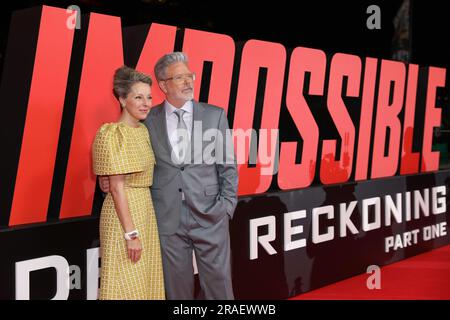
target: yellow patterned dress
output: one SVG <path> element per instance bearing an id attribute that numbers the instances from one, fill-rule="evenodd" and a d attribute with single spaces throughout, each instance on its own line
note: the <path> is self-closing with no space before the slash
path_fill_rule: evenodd
<path id="1" fill-rule="evenodd" d="M 93 166 L 95 175 L 109 175 L 126 174 L 125 190 L 129 208 L 135 227 L 139 230 L 141 243 L 143 248 L 140 260 L 136 263 L 132 263 L 127 254 L 127 247 L 123 229 L 116 213 L 112 196 L 109 192 L 104 201 L 100 218 L 101 272 L 99 299 L 111 299 L 115 300 L 130 299 L 165 299 L 165 295 L 159 237 L 154 210 L 149 188 L 153 180 L 153 169 L 155 160 L 151 145 L 147 128 L 142 124 L 135 128 L 123 123 L 105 123 L 97 132 L 93 146 Z"/>

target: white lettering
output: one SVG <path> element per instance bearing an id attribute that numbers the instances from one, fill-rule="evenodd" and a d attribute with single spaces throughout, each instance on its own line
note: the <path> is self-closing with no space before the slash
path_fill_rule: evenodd
<path id="1" fill-rule="evenodd" d="M 57 286 L 55 295 L 51 300 L 66 300 L 69 295 L 70 286 L 69 281 L 69 265 L 67 261 L 63 256 L 55 255 L 33 259 L 16 262 L 15 267 L 16 293 L 16 300 L 30 300 L 30 272 L 50 268 L 54 268 L 56 271 L 56 284 Z"/>
<path id="2" fill-rule="evenodd" d="M 250 260 L 258 259 L 258 242 L 265 249 L 268 254 L 272 255 L 277 253 L 276 251 L 270 243 L 276 239 L 275 225 L 276 223 L 275 216 L 269 216 L 250 220 Z M 265 235 L 258 236 L 258 228 L 265 225 L 269 226 L 268 227 L 268 233 Z"/>
<path id="3" fill-rule="evenodd" d="M 446 186 L 438 186 L 432 188 L 432 213 L 436 215 L 438 214 L 445 213 L 446 211 Z M 438 194 L 443 195 L 440 197 L 438 197 Z"/>
<path id="4" fill-rule="evenodd" d="M 364 231 L 368 231 L 373 230 L 380 228 L 381 224 L 381 220 L 380 218 L 381 214 L 381 210 L 380 208 L 381 206 L 379 197 L 373 197 L 375 198 L 364 199 L 363 201 L 362 224 L 362 228 Z M 375 212 L 374 216 L 374 221 L 371 223 L 369 223 L 369 208 L 370 206 L 374 206 Z"/>
<path id="5" fill-rule="evenodd" d="M 334 239 L 334 227 L 328 227 L 326 233 L 320 235 L 319 226 L 319 219 L 320 215 L 326 214 L 328 219 L 334 218 L 334 207 L 331 205 L 312 209 L 312 228 L 313 232 L 312 237 L 312 242 L 316 244 L 319 243 L 328 241 Z"/>
<path id="6" fill-rule="evenodd" d="M 292 221 L 298 219 L 306 217 L 306 210 L 302 210 L 300 211 L 289 212 L 284 215 L 284 250 L 287 251 L 306 246 L 306 239 L 299 239 L 292 242 L 292 235 L 297 234 L 303 233 L 303 226 L 298 226 L 292 227 Z"/>

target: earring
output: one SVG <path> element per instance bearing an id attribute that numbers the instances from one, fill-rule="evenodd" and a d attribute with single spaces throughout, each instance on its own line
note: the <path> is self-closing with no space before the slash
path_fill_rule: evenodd
<path id="1" fill-rule="evenodd" d="M 121 104 L 121 107 L 124 108 L 125 108 L 125 104 Z"/>

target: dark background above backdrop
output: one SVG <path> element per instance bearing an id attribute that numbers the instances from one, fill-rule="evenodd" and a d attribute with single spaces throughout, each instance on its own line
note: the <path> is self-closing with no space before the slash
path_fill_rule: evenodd
<path id="1" fill-rule="evenodd" d="M 83 13 L 94 12 L 120 16 L 124 26 L 136 25 L 155 22 L 231 35 L 235 41 L 244 41 L 252 38 L 282 43 L 287 47 L 304 46 L 323 49 L 326 53 L 342 52 L 388 59 L 392 56 L 394 29 L 393 21 L 403 1 L 401 0 L 336 2 L 324 1 L 251 1 L 245 2 L 232 0 L 226 1 L 137 0 L 117 1 L 100 0 L 44 1 L 29 0 L 9 2 L 2 4 L 0 41 L 2 57 L 4 52 L 11 13 L 13 11 L 43 4 L 64 8 L 70 5 L 78 5 Z M 448 66 L 450 59 L 450 48 L 445 43 L 448 38 L 446 35 L 450 29 L 450 19 L 442 1 L 428 1 L 410 0 L 411 8 L 412 62 L 425 65 Z M 369 30 L 366 25 L 367 18 L 371 15 L 366 13 L 367 7 L 374 4 L 381 8 L 381 29 Z"/>

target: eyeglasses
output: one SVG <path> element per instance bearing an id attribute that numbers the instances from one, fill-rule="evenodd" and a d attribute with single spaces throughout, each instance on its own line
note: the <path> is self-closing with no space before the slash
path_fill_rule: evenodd
<path id="1" fill-rule="evenodd" d="M 163 80 L 164 81 L 172 80 L 175 83 L 180 84 L 186 81 L 186 80 L 190 81 L 194 81 L 196 77 L 195 78 L 195 73 L 188 73 L 186 74 L 182 74 L 173 76 Z"/>

